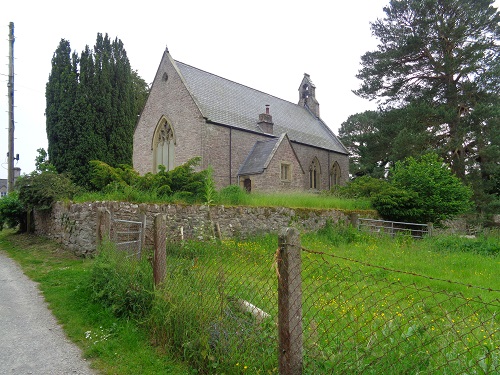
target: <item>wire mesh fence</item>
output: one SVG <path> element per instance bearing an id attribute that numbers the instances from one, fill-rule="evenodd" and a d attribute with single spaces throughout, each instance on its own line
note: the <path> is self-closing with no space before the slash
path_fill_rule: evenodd
<path id="1" fill-rule="evenodd" d="M 444 285 L 451 282 L 407 273 L 356 261 L 348 262 L 333 255 L 303 249 L 302 261 L 304 348 L 304 374 L 331 373 L 370 374 L 392 373 L 397 374 L 500 374 L 500 304 L 498 291 L 489 290 L 489 299 L 474 297 L 474 287 L 457 283 L 455 291 L 445 291 Z M 422 287 L 419 278 L 427 279 Z"/>
<path id="2" fill-rule="evenodd" d="M 165 256 L 154 255 L 154 274 L 161 274 L 161 268 L 165 268 L 164 277 L 157 289 L 157 296 L 153 313 L 156 329 L 155 342 L 171 349 L 202 373 L 277 373 L 277 328 L 275 320 L 277 316 L 277 279 L 273 267 L 273 254 L 265 254 L 260 251 L 255 251 L 256 244 L 250 242 L 226 241 L 222 242 L 213 240 L 213 242 L 167 242 Z M 165 233 L 162 224 L 158 223 L 155 236 L 160 242 Z"/>
<path id="3" fill-rule="evenodd" d="M 332 253 L 313 251 L 303 248 L 298 237 L 280 238 L 277 246 L 275 237 L 270 236 L 257 241 L 217 240 L 207 242 L 185 241 L 167 241 L 166 219 L 159 214 L 154 227 L 155 253 L 151 256 L 156 290 L 148 320 L 155 343 L 187 361 L 201 373 L 254 374 L 385 374 L 500 374 L 500 291 L 468 285 L 397 270 L 337 256 Z"/>

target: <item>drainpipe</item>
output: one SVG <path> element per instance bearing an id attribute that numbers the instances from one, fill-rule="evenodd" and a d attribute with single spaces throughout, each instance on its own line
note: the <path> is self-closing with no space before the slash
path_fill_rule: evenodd
<path id="1" fill-rule="evenodd" d="M 330 152 L 328 152 L 328 172 L 327 170 L 328 178 L 328 183 L 329 189 L 330 191 L 332 187 L 331 184 L 331 167 L 330 162 L 331 164 L 330 157 Z"/>
<path id="2" fill-rule="evenodd" d="M 230 132 L 229 137 L 230 135 L 229 144 L 229 185 L 233 184 L 232 183 L 231 175 L 232 173 L 232 128 L 229 128 Z"/>

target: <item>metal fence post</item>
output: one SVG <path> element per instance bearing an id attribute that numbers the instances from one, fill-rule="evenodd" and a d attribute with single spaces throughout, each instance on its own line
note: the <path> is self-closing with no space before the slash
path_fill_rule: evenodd
<path id="1" fill-rule="evenodd" d="M 144 249 L 145 245 L 146 236 L 146 232 L 147 218 L 146 214 L 143 213 L 141 216 L 141 223 L 142 221 L 140 237 L 139 242 L 139 258 L 142 257 L 142 249 Z"/>
<path id="2" fill-rule="evenodd" d="M 301 273 L 301 249 L 299 233 L 297 229 L 293 228 L 287 228 L 281 231 L 278 241 L 278 257 L 277 261 L 278 267 L 278 320 L 279 342 L 279 373 L 282 375 L 297 375 L 302 374 L 303 362 L 302 344 L 303 340 L 302 331 L 302 296 Z"/>
<path id="3" fill-rule="evenodd" d="M 154 247 L 153 270 L 153 274 L 155 286 L 159 285 L 164 281 L 166 273 L 166 215 L 159 214 L 154 217 Z"/>
<path id="4" fill-rule="evenodd" d="M 434 230 L 433 224 L 434 223 L 430 222 L 428 223 L 427 224 L 427 234 L 429 237 L 433 236 L 433 228 Z"/>

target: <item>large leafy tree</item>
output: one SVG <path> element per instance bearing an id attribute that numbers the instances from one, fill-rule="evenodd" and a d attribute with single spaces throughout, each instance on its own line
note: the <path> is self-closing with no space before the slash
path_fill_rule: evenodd
<path id="1" fill-rule="evenodd" d="M 66 172 L 81 185 L 90 186 L 90 160 L 101 160 L 113 166 L 124 164 L 131 164 L 134 128 L 138 115 L 142 109 L 149 89 L 147 85 L 131 67 L 123 43 L 118 39 L 113 40 L 99 33 L 93 51 L 87 45 L 80 57 L 71 51 L 69 42 L 62 39 L 52 59 L 52 70 L 46 87 L 47 113 L 46 121 L 49 158 L 59 173 Z"/>
<path id="2" fill-rule="evenodd" d="M 362 67 L 357 76 L 363 83 L 355 93 L 365 98 L 379 100 L 381 112 L 387 112 L 386 120 L 396 113 L 389 125 L 395 133 L 391 147 L 392 157 L 396 160 L 405 155 L 405 146 L 411 152 L 428 149 L 436 150 L 450 164 L 453 172 L 463 180 L 481 178 L 480 189 L 484 193 L 499 197 L 494 187 L 498 178 L 498 161 L 500 157 L 498 138 L 500 111 L 499 101 L 500 83 L 500 15 L 491 0 L 392 0 L 384 9 L 385 17 L 377 20 L 371 24 L 372 34 L 379 39 L 378 49 L 364 54 L 361 60 Z M 421 143 L 414 151 L 410 147 L 416 142 Z M 387 122 L 379 124 L 379 128 L 387 126 Z"/>

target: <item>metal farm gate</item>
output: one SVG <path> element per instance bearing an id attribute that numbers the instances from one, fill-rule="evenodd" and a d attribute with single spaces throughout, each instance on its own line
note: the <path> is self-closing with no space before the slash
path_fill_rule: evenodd
<path id="1" fill-rule="evenodd" d="M 145 219 L 142 221 L 138 221 L 118 219 L 112 218 L 112 238 L 118 250 L 127 252 L 129 256 L 134 256 L 141 257 L 143 242 L 144 244 L 145 224 Z"/>
<path id="2" fill-rule="evenodd" d="M 358 230 L 365 230 L 371 233 L 384 233 L 393 236 L 397 234 L 409 235 L 415 238 L 421 238 L 425 235 L 432 236 L 432 224 L 424 224 L 401 222 L 359 218 L 358 221 Z"/>

